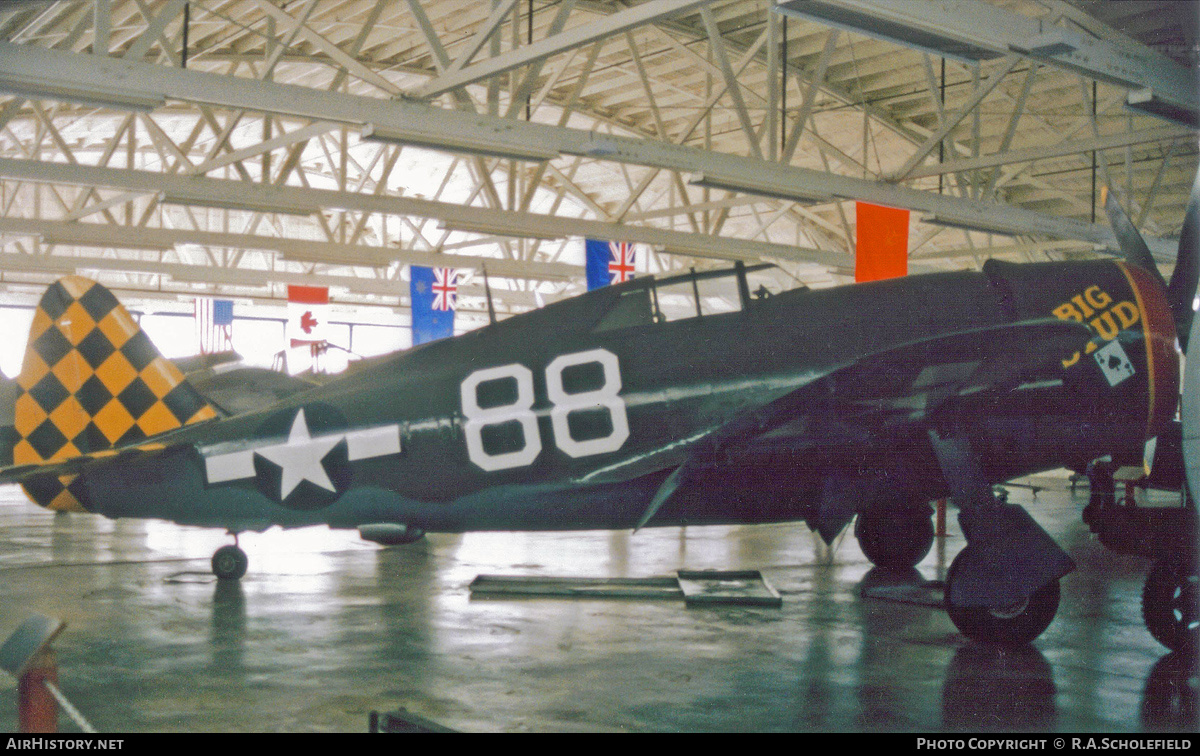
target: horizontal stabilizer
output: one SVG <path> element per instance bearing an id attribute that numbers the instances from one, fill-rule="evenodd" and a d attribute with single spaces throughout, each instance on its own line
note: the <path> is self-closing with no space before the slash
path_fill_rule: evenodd
<path id="1" fill-rule="evenodd" d="M 314 388 L 317 384 L 299 377 L 261 367 L 238 365 L 225 370 L 205 370 L 188 376 L 189 383 L 211 404 L 226 415 L 236 415 L 275 404 L 294 395 Z"/>

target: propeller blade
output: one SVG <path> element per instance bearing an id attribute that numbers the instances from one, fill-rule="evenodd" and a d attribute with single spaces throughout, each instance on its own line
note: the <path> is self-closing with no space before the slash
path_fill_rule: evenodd
<path id="1" fill-rule="evenodd" d="M 1198 172 L 1193 184 L 1180 235 L 1176 266 L 1167 289 L 1167 299 L 1176 320 L 1178 334 L 1181 345 L 1186 352 L 1187 343 L 1194 313 L 1193 304 L 1197 291 L 1197 285 L 1200 280 L 1200 172 Z"/>
<path id="2" fill-rule="evenodd" d="M 1115 193 L 1108 191 L 1108 187 L 1104 185 L 1101 189 L 1101 198 L 1110 221 L 1114 234 L 1127 261 L 1144 269 L 1151 273 L 1164 288 L 1168 286 L 1142 237 L 1125 212 L 1116 198 Z"/>

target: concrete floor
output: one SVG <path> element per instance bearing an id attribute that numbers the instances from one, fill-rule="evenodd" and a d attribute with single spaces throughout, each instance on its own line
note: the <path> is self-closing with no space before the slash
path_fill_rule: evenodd
<path id="1" fill-rule="evenodd" d="M 386 549 L 325 528 L 242 536 L 251 571 L 239 584 L 216 583 L 207 562 L 225 534 L 158 523 L 48 513 L 28 504 L 15 486 L 0 487 L 0 638 L 35 611 L 60 618 L 69 624 L 57 641 L 61 688 L 100 732 L 223 731 L 367 731 L 369 712 L 405 709 L 460 731 L 1091 731 L 1196 730 L 1196 669 L 1156 643 L 1141 623 L 1140 594 L 1148 563 L 1108 553 L 1078 520 L 1082 499 L 1057 478 L 1033 500 L 1027 488 L 1011 490 L 1074 557 L 1081 568 L 1063 581 L 1063 601 L 1055 622 L 1031 647 L 1013 652 L 990 649 L 965 641 L 941 609 L 859 597 L 862 586 L 897 579 L 872 569 L 851 534 L 827 550 L 802 525 L 657 529 L 614 533 L 433 535 L 414 545 Z M 687 608 L 681 600 L 472 599 L 467 587 L 478 574 L 565 576 L 656 576 L 682 569 L 759 569 L 784 598 L 782 607 Z M 963 541 L 951 516 L 951 531 L 908 579 L 939 579 Z M 8 676 L 0 685 L 0 730 L 16 730 L 16 684 Z M 62 714 L 62 731 L 78 729 Z"/>

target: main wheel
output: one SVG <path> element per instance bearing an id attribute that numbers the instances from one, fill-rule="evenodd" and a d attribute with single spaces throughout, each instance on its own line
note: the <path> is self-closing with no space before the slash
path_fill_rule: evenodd
<path id="1" fill-rule="evenodd" d="M 963 562 L 964 549 L 952 562 L 946 576 L 944 605 L 948 614 L 958 630 L 973 641 L 1001 645 L 1025 645 L 1037 638 L 1050 624 L 1056 615 L 1060 600 L 1059 580 L 1055 580 L 1037 590 L 1027 599 L 1011 606 L 1001 607 L 962 607 L 951 604 L 952 585 L 956 577 L 957 569 Z"/>
<path id="2" fill-rule="evenodd" d="M 1200 588 L 1195 555 L 1182 555 L 1155 562 L 1145 582 L 1142 598 L 1142 611 L 1146 626 L 1155 639 L 1173 651 L 1189 651 L 1198 647 L 1200 639 Z"/>
<path id="3" fill-rule="evenodd" d="M 211 561 L 212 571 L 219 579 L 228 580 L 238 580 L 246 574 L 248 566 L 248 557 L 239 547 L 232 545 L 227 545 L 218 549 L 214 554 Z"/>
<path id="4" fill-rule="evenodd" d="M 909 569 L 918 564 L 929 552 L 934 541 L 934 526 L 930 515 L 920 510 L 910 513 L 891 513 L 880 507 L 873 507 L 858 515 L 855 522 L 854 534 L 864 554 L 876 566 L 889 569 Z"/>

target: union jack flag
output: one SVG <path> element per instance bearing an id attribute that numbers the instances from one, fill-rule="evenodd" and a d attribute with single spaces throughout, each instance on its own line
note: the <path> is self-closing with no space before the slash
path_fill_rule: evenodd
<path id="1" fill-rule="evenodd" d="M 434 297 L 432 309 L 440 311 L 451 311 L 456 309 L 458 274 L 457 270 L 442 268 L 434 268 L 434 282 L 432 286 Z"/>
<path id="2" fill-rule="evenodd" d="M 634 278 L 635 268 L 635 248 L 633 244 L 624 242 L 609 242 L 610 256 L 608 266 L 608 270 L 613 284 L 625 282 Z"/>

